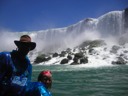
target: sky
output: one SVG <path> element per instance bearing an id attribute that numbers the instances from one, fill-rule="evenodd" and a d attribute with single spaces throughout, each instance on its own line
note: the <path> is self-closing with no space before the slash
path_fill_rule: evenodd
<path id="1" fill-rule="evenodd" d="M 128 0 L 0 0 L 0 30 L 6 30 L 15 32 L 32 31 L 36 31 L 49 29 L 54 28 L 61 28 L 69 26 L 78 22 L 86 18 L 97 18 L 106 13 L 112 11 L 121 11 L 128 7 Z"/>

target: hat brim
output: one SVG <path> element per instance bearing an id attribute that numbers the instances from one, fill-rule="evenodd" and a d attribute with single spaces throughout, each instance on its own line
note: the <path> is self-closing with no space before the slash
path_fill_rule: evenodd
<path id="1" fill-rule="evenodd" d="M 25 45 L 30 47 L 30 51 L 31 50 L 35 49 L 36 45 L 36 43 L 34 42 L 24 42 L 18 41 L 14 41 L 15 45 L 19 48 L 20 46 Z"/>

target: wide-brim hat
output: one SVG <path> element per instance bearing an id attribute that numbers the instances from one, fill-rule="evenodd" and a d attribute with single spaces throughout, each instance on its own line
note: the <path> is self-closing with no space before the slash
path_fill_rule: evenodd
<path id="1" fill-rule="evenodd" d="M 23 46 L 29 47 L 29 50 L 31 50 L 35 49 L 36 45 L 36 43 L 35 42 L 31 42 L 31 38 L 27 35 L 23 35 L 23 37 L 22 35 L 19 41 L 17 40 L 14 41 L 15 45 L 19 48 Z"/>

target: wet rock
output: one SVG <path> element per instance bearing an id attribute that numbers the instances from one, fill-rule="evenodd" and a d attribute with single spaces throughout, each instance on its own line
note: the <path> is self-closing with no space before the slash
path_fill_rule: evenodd
<path id="1" fill-rule="evenodd" d="M 73 56 L 69 55 L 66 57 L 70 60 L 72 60 L 72 57 Z"/>
<path id="2" fill-rule="evenodd" d="M 96 50 L 92 49 L 88 49 L 90 50 L 88 51 L 90 55 L 96 54 L 97 53 Z"/>
<path id="3" fill-rule="evenodd" d="M 69 60 L 66 58 L 65 58 L 59 63 L 62 64 L 67 64 Z"/>
<path id="4" fill-rule="evenodd" d="M 45 54 L 42 54 L 38 56 L 37 57 L 34 62 L 35 63 L 39 63 L 43 62 L 48 61 L 48 60 Z"/>
<path id="5" fill-rule="evenodd" d="M 73 56 L 79 59 L 84 57 L 84 55 L 81 51 L 80 53 L 77 53 Z"/>
<path id="6" fill-rule="evenodd" d="M 66 53 L 66 51 L 62 51 L 60 55 L 60 57 L 65 57 Z"/>
<path id="7" fill-rule="evenodd" d="M 80 64 L 83 64 L 88 63 L 88 57 L 85 57 L 80 59 Z"/>
<path id="8" fill-rule="evenodd" d="M 110 52 L 113 53 L 117 53 L 117 51 L 121 48 L 119 46 L 115 45 L 114 45 L 111 50 Z"/>
<path id="9" fill-rule="evenodd" d="M 58 57 L 60 55 L 58 53 L 54 53 L 52 57 Z"/>
<path id="10" fill-rule="evenodd" d="M 122 57 L 118 57 L 117 60 L 118 61 L 112 61 L 112 64 L 123 65 L 125 65 L 127 63 Z"/>

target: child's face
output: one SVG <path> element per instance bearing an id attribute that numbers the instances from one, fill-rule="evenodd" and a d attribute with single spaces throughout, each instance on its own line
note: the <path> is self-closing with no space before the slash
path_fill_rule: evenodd
<path id="1" fill-rule="evenodd" d="M 45 85 L 47 89 L 51 88 L 52 84 L 52 78 L 47 76 L 43 76 L 42 80 L 41 78 L 41 83 L 42 81 Z"/>

